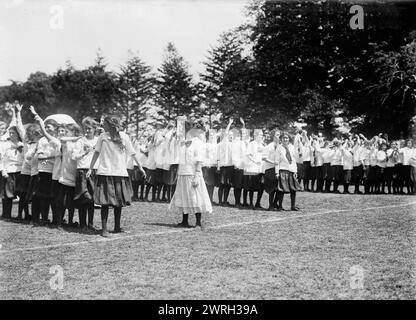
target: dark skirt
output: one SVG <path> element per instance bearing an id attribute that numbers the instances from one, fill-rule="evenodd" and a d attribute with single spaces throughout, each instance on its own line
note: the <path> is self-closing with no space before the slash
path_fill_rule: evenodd
<path id="1" fill-rule="evenodd" d="M 109 176 L 97 175 L 95 180 L 94 191 L 94 199 L 95 203 L 104 206 L 123 207 L 131 204 L 132 190 L 132 186 L 129 177 Z"/>
<path id="2" fill-rule="evenodd" d="M 232 180 L 232 187 L 235 188 L 239 189 L 243 187 L 243 182 L 244 170 L 242 169 L 234 168 Z"/>
<path id="3" fill-rule="evenodd" d="M 332 175 L 331 171 L 332 171 L 330 163 L 324 163 L 323 166 L 323 179 L 328 180 L 332 180 Z"/>
<path id="4" fill-rule="evenodd" d="M 94 203 L 94 182 L 96 170 L 93 170 L 91 175 L 88 179 L 86 176 L 88 169 L 77 169 L 76 182 L 74 193 L 74 206 L 77 207 L 89 204 Z"/>
<path id="5" fill-rule="evenodd" d="M 128 174 L 129 178 L 131 181 L 132 183 L 134 180 L 134 169 L 127 169 Z"/>
<path id="6" fill-rule="evenodd" d="M 56 201 L 54 200 L 57 199 L 59 190 L 59 186 L 60 184 L 58 180 L 52 180 L 51 185 L 51 197 L 52 201 Z"/>
<path id="7" fill-rule="evenodd" d="M 402 165 L 402 180 L 406 183 L 412 182 L 411 181 L 411 170 L 412 166 L 408 165 Z"/>
<path id="8" fill-rule="evenodd" d="M 245 190 L 252 191 L 259 191 L 263 186 L 263 174 L 258 174 L 256 175 L 244 175 L 243 178 L 243 187 Z"/>
<path id="9" fill-rule="evenodd" d="M 304 179 L 304 167 L 303 163 L 297 163 L 297 167 L 298 179 Z"/>
<path id="10" fill-rule="evenodd" d="M 395 167 L 396 177 L 396 181 L 400 183 L 404 181 L 403 176 L 403 166 L 400 162 L 399 164 L 396 164 Z"/>
<path id="11" fill-rule="evenodd" d="M 129 178 L 130 178 L 132 182 L 143 182 L 143 177 L 140 171 L 138 166 L 134 166 L 133 169 L 128 169 Z"/>
<path id="12" fill-rule="evenodd" d="M 375 166 L 369 166 L 367 176 L 367 181 L 371 183 L 375 182 L 376 180 L 376 171 Z"/>
<path id="13" fill-rule="evenodd" d="M 301 187 L 297 180 L 294 177 L 294 173 L 286 170 L 280 170 L 279 173 L 278 191 L 285 193 L 289 193 L 299 191 L 301 190 Z"/>
<path id="14" fill-rule="evenodd" d="M 343 166 L 341 165 L 333 165 L 335 166 L 331 166 L 331 177 L 333 181 L 340 183 L 343 181 L 343 177 L 344 173 Z"/>
<path id="15" fill-rule="evenodd" d="M 352 181 L 355 183 L 360 183 L 363 177 L 364 171 L 363 166 L 361 165 L 359 166 L 357 166 L 353 167 L 352 174 Z"/>
<path id="16" fill-rule="evenodd" d="M 157 185 L 161 185 L 165 183 L 164 182 L 163 178 L 167 170 L 162 169 L 158 168 L 156 170 L 155 180 L 156 178 L 156 183 Z"/>
<path id="17" fill-rule="evenodd" d="M 52 173 L 43 172 L 39 172 L 37 176 L 37 180 L 33 192 L 36 197 L 43 198 L 52 198 L 52 192 L 55 191 L 52 187 Z"/>
<path id="18" fill-rule="evenodd" d="M 4 197 L 3 196 L 4 188 L 4 180 L 5 180 L 2 175 L 2 171 L 0 171 L 0 198 Z"/>
<path id="19" fill-rule="evenodd" d="M 20 172 L 14 172 L 12 173 L 8 173 L 8 178 L 4 179 L 3 186 L 3 191 L 2 198 L 6 198 L 13 199 L 16 197 L 17 193 L 16 187 L 19 182 L 21 176 Z"/>
<path id="20" fill-rule="evenodd" d="M 315 167 L 315 179 L 319 180 L 323 180 L 324 178 L 324 167 L 322 166 L 319 166 Z"/>
<path id="21" fill-rule="evenodd" d="M 385 177 L 384 168 L 377 166 L 375 166 L 374 169 L 374 178 L 377 183 L 380 183 L 384 181 Z"/>
<path id="22" fill-rule="evenodd" d="M 311 178 L 311 164 L 310 166 L 311 162 L 309 161 L 304 161 L 303 164 L 304 175 L 303 179 L 308 180 L 312 179 Z"/>
<path id="23" fill-rule="evenodd" d="M 352 171 L 353 170 L 344 170 L 343 178 L 343 182 L 346 184 L 347 184 L 351 183 Z"/>
<path id="24" fill-rule="evenodd" d="M 26 192 L 26 201 L 30 202 L 35 194 L 36 189 L 37 191 L 38 183 L 38 175 L 33 175 L 35 176 L 30 176 L 30 178 L 28 188 Z"/>
<path id="25" fill-rule="evenodd" d="M 317 178 L 317 167 L 313 166 L 311 166 L 310 169 L 310 174 L 309 178 L 312 180 L 316 180 Z"/>
<path id="26" fill-rule="evenodd" d="M 276 168 L 270 168 L 265 171 L 264 177 L 264 181 L 265 191 L 269 194 L 273 192 L 278 190 L 278 179 L 276 178 L 275 169 Z"/>
<path id="27" fill-rule="evenodd" d="M 169 170 L 163 170 L 163 183 L 167 185 L 175 185 L 177 180 L 178 164 L 172 164 L 171 166 L 170 164 Z"/>
<path id="28" fill-rule="evenodd" d="M 31 176 L 26 174 L 20 174 L 19 180 L 18 178 L 17 180 L 16 191 L 20 198 L 21 197 L 26 197 L 26 193 L 28 190 Z"/>
<path id="29" fill-rule="evenodd" d="M 206 185 L 210 186 L 214 186 L 218 185 L 219 176 L 217 171 L 217 167 L 213 166 L 215 167 L 203 167 L 202 170 L 204 180 Z"/>
<path id="30" fill-rule="evenodd" d="M 414 185 L 416 182 L 416 168 L 414 166 L 410 166 L 410 180 Z"/>
<path id="31" fill-rule="evenodd" d="M 232 184 L 233 175 L 234 171 L 234 167 L 232 166 L 223 166 L 225 167 L 220 167 L 219 179 L 219 183 L 225 185 L 231 186 Z"/>
<path id="32" fill-rule="evenodd" d="M 64 185 L 60 183 L 58 183 L 57 192 L 56 198 L 54 199 L 56 207 L 58 208 L 62 208 L 66 209 L 67 208 L 71 209 L 74 208 L 74 203 L 75 187 Z"/>
<path id="33" fill-rule="evenodd" d="M 150 185 L 154 186 L 157 185 L 156 176 L 156 169 L 146 169 L 146 182 Z"/>
<path id="34" fill-rule="evenodd" d="M 395 167 L 386 167 L 384 171 L 385 181 L 390 182 L 392 182 L 395 176 Z"/>

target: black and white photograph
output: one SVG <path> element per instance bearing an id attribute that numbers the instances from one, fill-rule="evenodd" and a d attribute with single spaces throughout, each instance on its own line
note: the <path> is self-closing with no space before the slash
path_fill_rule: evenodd
<path id="1" fill-rule="evenodd" d="M 0 300 L 132 300 L 159 301 L 152 307 L 150 319 L 240 315 L 251 317 L 264 315 L 263 300 L 415 300 L 416 289 L 416 1 L 274 0 L 0 0 Z"/>

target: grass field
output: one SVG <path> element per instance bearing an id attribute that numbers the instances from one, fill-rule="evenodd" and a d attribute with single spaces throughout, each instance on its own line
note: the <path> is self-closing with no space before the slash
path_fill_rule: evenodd
<path id="1" fill-rule="evenodd" d="M 0 299 L 247 299 L 416 299 L 416 196 L 346 195 L 298 193 L 298 204 L 302 210 L 298 212 L 277 212 L 242 210 L 232 208 L 214 207 L 214 213 L 204 218 L 205 230 L 175 228 L 180 217 L 167 212 L 167 204 L 153 203 L 135 203 L 123 211 L 122 225 L 127 231 L 107 239 L 94 235 L 87 235 L 72 231 L 61 231 L 0 220 Z M 51 290 L 50 279 L 55 275 L 49 271 L 54 265 L 63 268 L 63 289 Z M 100 225 L 99 211 L 96 210 L 96 226 Z M 362 271 L 360 281 L 356 282 L 357 270 Z M 263 206 L 267 206 L 267 196 L 263 196 Z M 290 207 L 286 196 L 284 206 Z M 110 228 L 113 222 L 111 214 Z"/>

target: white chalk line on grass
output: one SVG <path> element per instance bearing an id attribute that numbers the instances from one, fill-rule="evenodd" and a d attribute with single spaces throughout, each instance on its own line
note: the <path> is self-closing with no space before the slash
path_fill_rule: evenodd
<path id="1" fill-rule="evenodd" d="M 236 222 L 214 226 L 205 228 L 208 230 L 225 228 L 244 225 L 268 223 L 273 223 L 277 222 L 317 216 L 329 214 L 334 214 L 346 212 L 363 211 L 368 211 L 382 209 L 397 208 L 416 205 L 416 201 L 409 203 L 376 207 L 362 208 L 348 209 L 334 210 L 305 214 L 267 219 Z M 103 238 L 102 237 L 87 241 L 70 242 L 51 245 L 38 246 L 25 248 L 19 248 L 7 250 L 0 250 L 0 254 L 28 251 L 40 250 L 74 246 L 102 242 L 107 242 L 127 239 L 161 235 L 179 233 L 195 231 L 191 228 L 189 229 L 168 230 L 162 231 L 128 235 L 120 237 Z"/>

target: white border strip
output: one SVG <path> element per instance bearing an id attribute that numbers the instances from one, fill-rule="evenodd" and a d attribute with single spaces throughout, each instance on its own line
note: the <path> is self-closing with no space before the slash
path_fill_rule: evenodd
<path id="1" fill-rule="evenodd" d="M 409 203 L 394 205 L 375 207 L 363 208 L 347 209 L 318 212 L 305 215 L 306 214 L 260 220 L 253 220 L 249 221 L 232 223 L 209 227 L 205 228 L 208 230 L 225 228 L 244 225 L 281 222 L 282 221 L 292 220 L 300 218 L 306 218 L 329 214 L 334 214 L 346 212 L 363 211 L 368 211 L 382 209 L 405 207 L 407 206 L 416 205 L 416 201 Z M 107 242 L 127 239 L 136 238 L 142 238 L 150 236 L 189 232 L 194 231 L 194 229 L 180 229 L 176 230 L 173 230 L 135 234 L 119 237 L 104 238 L 102 237 L 88 241 L 84 241 L 64 243 L 57 244 L 24 248 L 19 248 L 7 250 L 0 250 L 0 254 L 29 251 L 59 248 L 61 247 L 74 246 L 102 242 Z"/>

